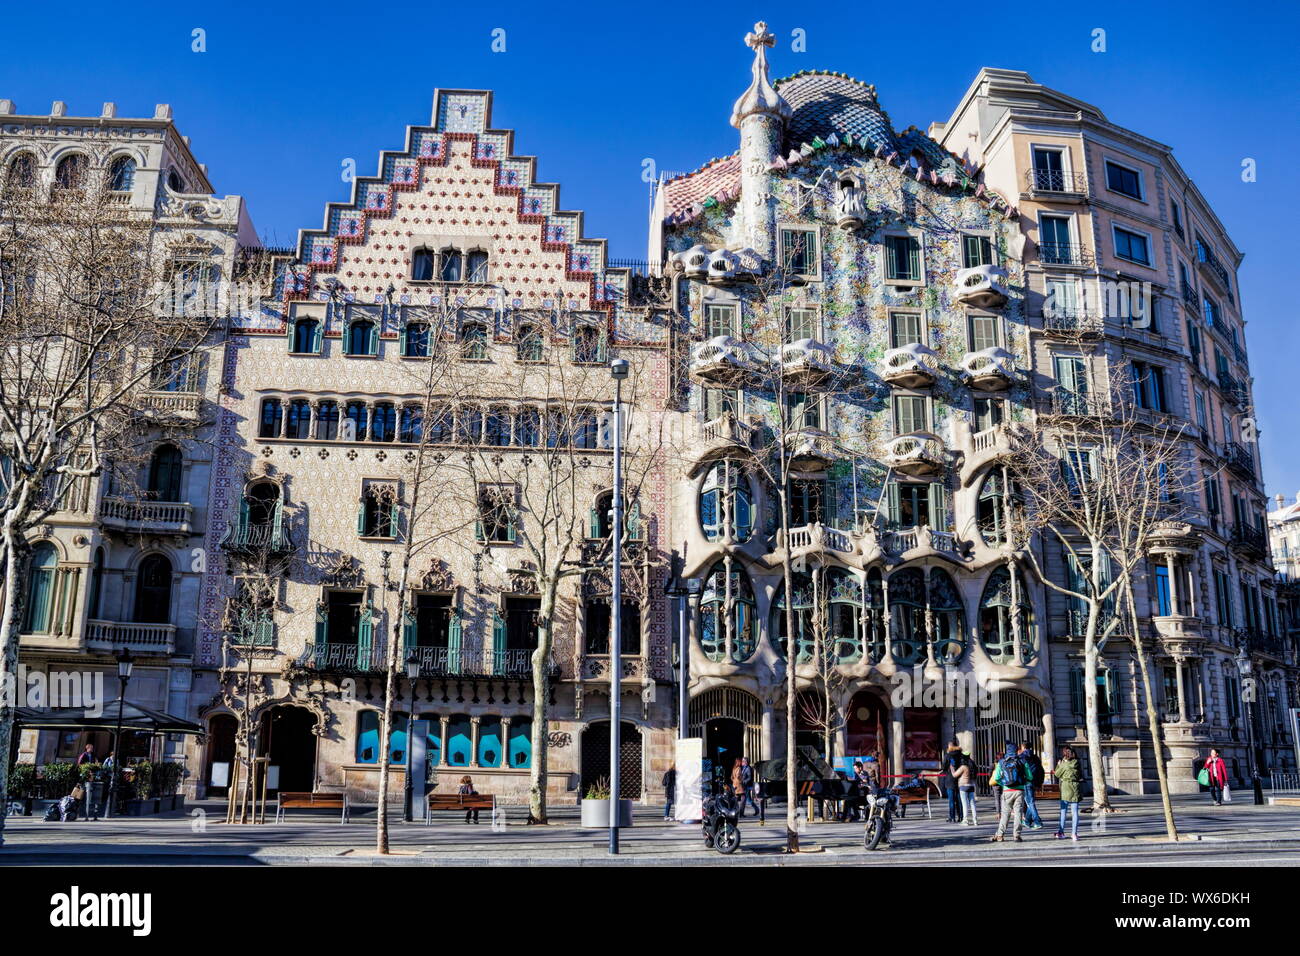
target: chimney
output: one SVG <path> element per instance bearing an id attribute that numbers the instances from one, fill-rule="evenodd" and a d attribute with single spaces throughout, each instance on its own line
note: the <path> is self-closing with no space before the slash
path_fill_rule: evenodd
<path id="1" fill-rule="evenodd" d="M 66 103 L 63 101 L 54 101 L 49 115 L 52 117 L 62 117 L 66 115 Z"/>
<path id="2" fill-rule="evenodd" d="M 116 108 L 115 103 L 107 102 L 102 105 L 101 118 L 116 118 Z"/>
<path id="3" fill-rule="evenodd" d="M 10 99 L 0 99 L 0 115 L 11 115 L 16 113 L 16 107 L 14 101 Z"/>
<path id="4" fill-rule="evenodd" d="M 172 120 L 172 110 L 169 104 L 157 104 L 155 108 L 155 113 L 153 118 L 157 120 Z"/>

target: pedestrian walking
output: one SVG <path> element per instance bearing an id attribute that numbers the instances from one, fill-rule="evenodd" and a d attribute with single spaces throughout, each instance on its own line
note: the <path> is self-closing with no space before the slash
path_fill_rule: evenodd
<path id="1" fill-rule="evenodd" d="M 976 770 L 974 762 L 968 753 L 959 751 L 957 762 L 950 770 L 952 780 L 950 785 L 958 792 L 962 808 L 962 824 L 969 826 L 977 826 L 977 816 L 975 796 Z"/>
<path id="2" fill-rule="evenodd" d="M 1211 748 L 1209 753 L 1198 776 L 1198 782 L 1209 787 L 1213 803 L 1217 806 L 1221 806 L 1223 802 L 1223 793 L 1228 784 L 1228 775 L 1225 761 L 1221 757 L 1217 748 Z"/>
<path id="3" fill-rule="evenodd" d="M 664 821 L 672 820 L 675 801 L 676 771 L 674 762 L 663 776 L 662 781 L 666 796 L 666 802 L 664 814 Z"/>
<path id="4" fill-rule="evenodd" d="M 1043 823 L 1036 806 L 1036 790 L 1044 784 L 1045 774 L 1042 762 L 1027 743 L 1020 746 L 1018 754 L 1026 769 L 1029 779 L 1024 789 L 1024 804 L 1025 826 L 1030 829 L 1043 829 Z"/>
<path id="5" fill-rule="evenodd" d="M 1056 839 L 1064 839 L 1067 815 L 1067 811 L 1071 818 L 1071 827 L 1070 836 L 1072 841 L 1078 842 L 1079 807 L 1081 792 L 1081 773 L 1078 758 L 1072 747 L 1062 747 L 1061 756 L 1053 773 L 1060 789 L 1060 816 Z"/>
<path id="6" fill-rule="evenodd" d="M 92 744 L 87 743 L 83 751 L 78 757 L 77 762 L 78 766 L 94 763 L 95 761 L 94 753 Z"/>
<path id="7" fill-rule="evenodd" d="M 941 770 L 940 778 L 948 798 L 948 823 L 961 823 L 961 800 L 955 772 L 962 762 L 962 752 L 958 741 L 954 737 L 949 743 Z"/>
<path id="8" fill-rule="evenodd" d="M 744 816 L 746 800 L 757 815 L 760 811 L 754 799 L 755 780 L 754 771 L 747 757 L 742 757 L 739 764 L 741 789 L 738 795 L 739 809 L 739 816 Z"/>
<path id="9" fill-rule="evenodd" d="M 458 793 L 463 796 L 469 796 L 477 794 L 469 774 L 461 777 Z M 472 822 L 476 824 L 479 822 L 479 812 L 478 808 L 469 808 L 466 811 L 465 823 L 470 823 L 472 817 Z"/>
<path id="10" fill-rule="evenodd" d="M 995 766 L 991 780 L 993 784 L 1002 788 L 999 822 L 995 835 L 991 838 L 991 842 L 1002 842 L 1009 823 L 1013 829 L 1013 837 L 1016 842 L 1021 842 L 1022 812 L 1024 805 L 1024 789 L 1029 781 L 1027 769 L 1019 757 L 1015 742 L 1006 741 L 1004 755 Z"/>

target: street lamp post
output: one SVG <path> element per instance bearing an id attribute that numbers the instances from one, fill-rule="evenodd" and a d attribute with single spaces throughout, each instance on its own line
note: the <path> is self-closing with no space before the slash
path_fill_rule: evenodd
<path id="1" fill-rule="evenodd" d="M 613 477 L 611 547 L 610 683 L 611 706 L 610 753 L 611 768 L 610 789 L 609 854 L 619 854 L 619 802 L 621 786 L 620 760 L 621 684 L 622 673 L 621 654 L 621 545 L 623 530 L 622 446 L 623 434 L 621 399 L 622 382 L 628 377 L 630 368 L 627 360 L 619 358 L 610 362 L 610 373 L 615 382 L 616 392 L 613 416 Z"/>
<path id="2" fill-rule="evenodd" d="M 1256 680 L 1253 676 L 1253 664 L 1246 648 L 1245 639 L 1239 646 L 1235 660 L 1242 679 L 1242 699 L 1246 709 L 1246 719 L 1248 743 L 1248 764 L 1252 782 L 1255 806 L 1264 804 L 1260 774 L 1260 756 L 1257 747 L 1254 724 L 1254 707 Z"/>
<path id="3" fill-rule="evenodd" d="M 119 684 L 119 703 L 113 748 L 114 763 L 110 770 L 109 793 L 104 816 L 109 819 L 114 813 L 117 783 L 123 758 L 121 742 L 125 693 L 133 668 L 133 659 L 127 647 L 123 646 L 116 655 Z"/>
<path id="4" fill-rule="evenodd" d="M 414 797 L 413 764 L 412 747 L 414 736 L 415 708 L 417 699 L 416 684 L 420 670 L 420 661 L 415 649 L 411 647 L 408 651 L 405 663 L 406 671 L 411 687 L 411 705 L 408 717 L 408 737 L 406 743 L 406 775 L 403 818 L 405 822 L 413 822 Z"/>

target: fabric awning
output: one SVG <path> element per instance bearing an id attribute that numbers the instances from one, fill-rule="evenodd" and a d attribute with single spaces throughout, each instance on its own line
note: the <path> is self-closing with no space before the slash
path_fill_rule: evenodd
<path id="1" fill-rule="evenodd" d="M 119 699 L 103 703 L 95 715 L 88 715 L 88 708 L 81 707 L 49 709 L 37 708 L 16 708 L 15 726 L 27 729 L 114 730 L 118 723 Z M 122 729 L 127 730 L 142 730 L 154 733 L 172 733 L 202 735 L 206 732 L 200 724 L 124 700 L 121 704 Z"/>

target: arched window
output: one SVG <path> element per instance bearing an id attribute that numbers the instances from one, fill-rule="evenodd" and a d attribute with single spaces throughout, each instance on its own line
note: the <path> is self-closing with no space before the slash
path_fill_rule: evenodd
<path id="1" fill-rule="evenodd" d="M 401 409 L 399 441 L 412 444 L 421 442 L 423 438 L 423 410 L 421 406 L 415 405 L 406 405 Z"/>
<path id="2" fill-rule="evenodd" d="M 713 566 L 706 580 L 700 606 L 701 611 L 700 630 L 702 648 L 708 659 L 718 662 L 728 659 L 728 648 L 731 661 L 738 663 L 749 659 L 756 650 L 757 640 L 756 603 L 748 577 L 742 569 L 735 568 L 727 575 L 724 561 Z M 728 604 L 733 608 L 729 620 L 727 614 Z"/>
<path id="3" fill-rule="evenodd" d="M 1009 503 L 1004 490 L 1006 484 L 1004 476 L 1000 471 L 995 471 L 987 476 L 981 486 L 977 503 L 977 524 L 982 538 L 987 545 L 994 547 L 1005 545 L 1008 541 L 1008 519 L 1014 516 L 1008 512 L 1008 504 L 1013 513 L 1019 504 L 1019 496 L 1013 481 L 1011 485 L 1012 494 Z"/>
<path id="4" fill-rule="evenodd" d="M 23 152 L 14 157 L 10 162 L 7 169 L 5 179 L 5 185 L 10 188 L 21 189 L 29 188 L 35 185 L 35 163 L 31 153 Z"/>
<path id="5" fill-rule="evenodd" d="M 960 662 L 964 655 L 967 641 L 963 602 L 950 575 L 940 568 L 930 568 L 929 605 L 934 627 L 932 638 L 935 661 L 945 664 L 955 664 Z"/>
<path id="6" fill-rule="evenodd" d="M 259 438 L 278 438 L 281 433 L 283 421 L 283 407 L 279 398 L 266 398 L 262 400 L 259 430 Z"/>
<path id="7" fill-rule="evenodd" d="M 993 662 L 1000 664 L 1029 664 L 1037 657 L 1036 631 L 1031 607 L 1021 578 L 1017 574 L 1013 593 L 1013 579 L 1006 566 L 1000 566 L 992 572 L 982 595 L 978 617 L 980 643 Z M 1019 607 L 1020 646 L 1017 652 L 1012 609 Z"/>
<path id="8" fill-rule="evenodd" d="M 466 281 L 476 283 L 488 283 L 488 253 L 481 250 L 472 250 L 466 258 Z"/>
<path id="9" fill-rule="evenodd" d="M 792 575 L 794 598 L 792 609 L 795 629 L 796 661 L 801 664 L 813 661 L 816 635 L 814 630 L 815 601 L 815 584 L 812 575 L 806 572 L 798 572 Z M 783 581 L 779 586 L 772 607 L 772 622 L 770 630 L 777 637 L 777 649 L 784 656 L 787 650 L 788 638 L 785 588 Z"/>
<path id="10" fill-rule="evenodd" d="M 910 566 L 893 573 L 888 580 L 890 611 L 891 615 L 890 640 L 893 659 L 898 663 L 909 665 L 921 663 L 926 659 L 926 632 L 925 621 L 926 591 L 923 570 Z"/>
<path id="11" fill-rule="evenodd" d="M 289 402 L 288 411 L 288 419 L 286 425 L 286 437 L 297 439 L 310 439 L 310 423 L 311 415 L 309 402 L 304 399 L 294 399 Z"/>
<path id="12" fill-rule="evenodd" d="M 185 185 L 182 178 L 175 168 L 172 168 L 167 171 L 166 180 L 167 187 L 171 192 L 181 193 L 185 191 Z"/>
<path id="13" fill-rule="evenodd" d="M 321 323 L 315 318 L 299 318 L 294 322 L 292 349 L 293 353 L 308 354 L 318 354 L 321 350 Z"/>
<path id="14" fill-rule="evenodd" d="M 829 616 L 828 631 L 835 660 L 845 663 L 859 661 L 863 656 L 862 625 L 863 603 L 863 591 L 861 583 L 856 575 L 844 568 L 832 567 L 825 572 L 825 584 Z"/>
<path id="15" fill-rule="evenodd" d="M 377 764 L 379 760 L 382 724 L 380 712 L 372 710 L 364 710 L 357 715 L 356 762 L 360 764 Z M 389 763 L 400 765 L 406 763 L 406 745 L 408 718 L 405 713 L 393 711 L 389 739 Z"/>
<path id="16" fill-rule="evenodd" d="M 731 537 L 737 542 L 747 542 L 753 530 L 753 517 L 749 481 L 743 470 L 741 463 L 733 459 L 723 459 L 711 466 L 700 491 L 699 514 L 702 529 L 708 541 L 717 541 L 725 537 Z"/>
<path id="17" fill-rule="evenodd" d="M 103 582 L 105 567 L 105 556 L 103 547 L 98 547 L 96 551 L 91 576 L 91 592 L 89 598 L 88 615 L 89 619 L 101 619 L 101 608 L 103 593 Z"/>
<path id="18" fill-rule="evenodd" d="M 416 281 L 431 281 L 434 277 L 434 267 L 435 255 L 432 250 L 425 248 L 419 248 L 413 253 L 411 278 Z"/>
<path id="19" fill-rule="evenodd" d="M 572 446 L 581 449 L 595 449 L 599 447 L 599 434 L 598 415 L 595 409 L 583 408 L 575 411 L 570 432 Z"/>
<path id="20" fill-rule="evenodd" d="M 873 568 L 867 573 L 865 612 L 866 653 L 870 663 L 879 663 L 884 659 L 887 647 L 887 620 L 885 614 L 883 576 L 880 568 Z"/>
<path id="21" fill-rule="evenodd" d="M 109 189 L 115 192 L 129 192 L 133 189 L 136 166 L 135 161 L 129 157 L 121 156 L 113 160 L 109 173 Z"/>
<path id="22" fill-rule="evenodd" d="M 345 338 L 345 354 L 357 356 L 372 356 L 378 354 L 378 329 L 376 323 L 368 319 L 358 319 L 352 321 L 348 327 Z"/>
<path id="23" fill-rule="evenodd" d="M 407 357 L 427 357 L 429 353 L 429 324 L 421 322 L 409 322 L 403 329 L 401 335 L 401 354 Z"/>
<path id="24" fill-rule="evenodd" d="M 440 266 L 439 277 L 442 282 L 459 282 L 462 277 L 462 257 L 460 251 L 453 248 L 444 248 L 440 253 Z"/>
<path id="25" fill-rule="evenodd" d="M 339 410 L 337 402 L 330 400 L 320 401 L 317 411 L 316 436 L 317 440 L 335 440 L 338 436 Z"/>
<path id="26" fill-rule="evenodd" d="M 61 159 L 56 167 L 55 178 L 56 188 L 64 190 L 74 190 L 81 189 L 84 185 L 87 166 L 87 161 L 85 156 L 81 154 L 72 154 Z"/>
<path id="27" fill-rule="evenodd" d="M 141 563 L 137 573 L 135 614 L 134 618 L 137 623 L 169 623 L 172 579 L 172 565 L 164 555 L 154 553 L 145 557 Z"/>
<path id="28" fill-rule="evenodd" d="M 445 757 L 446 765 L 456 767 L 470 766 L 473 749 L 471 722 L 468 715 L 459 714 L 452 716 L 448 724 L 447 737 L 447 751 Z"/>
<path id="29" fill-rule="evenodd" d="M 54 546 L 47 542 L 39 542 L 32 550 L 29 561 L 29 575 L 25 630 L 29 633 L 44 633 L 49 631 L 52 613 L 54 582 L 57 563 L 57 552 Z"/>
<path id="30" fill-rule="evenodd" d="M 526 324 L 518 327 L 516 334 L 517 352 L 517 360 L 523 362 L 539 362 L 543 360 L 543 338 L 541 330 L 536 324 Z"/>
<path id="31" fill-rule="evenodd" d="M 488 356 L 488 334 L 486 325 L 478 322 L 467 322 L 462 326 L 461 335 L 462 356 L 468 360 L 486 360 Z"/>
<path id="32" fill-rule="evenodd" d="M 479 407 L 471 405 L 464 405 L 457 408 L 456 423 L 456 438 L 459 443 L 466 444 L 477 444 L 481 442 L 483 429 L 483 412 Z"/>
<path id="33" fill-rule="evenodd" d="M 540 413 L 537 409 L 525 407 L 518 412 L 515 436 L 515 444 L 526 447 L 535 447 L 539 445 L 541 440 L 541 422 Z"/>
<path id="34" fill-rule="evenodd" d="M 368 412 L 365 403 L 360 401 L 352 401 L 345 406 L 345 416 L 350 425 L 347 429 L 351 431 L 351 441 L 364 441 L 367 431 Z"/>
<path id="35" fill-rule="evenodd" d="M 168 502 L 181 502 L 182 454 L 176 446 L 169 444 L 164 444 L 155 449 L 151 457 L 148 481 L 148 490 L 153 500 Z"/>
<path id="36" fill-rule="evenodd" d="M 374 408 L 371 424 L 370 440 L 376 442 L 390 442 L 394 440 L 396 425 L 396 412 L 393 403 L 377 403 Z"/>
<path id="37" fill-rule="evenodd" d="M 508 744 L 509 766 L 516 769 L 526 769 L 530 767 L 532 752 L 531 733 L 532 721 L 527 718 L 520 719 L 516 718 L 510 723 Z"/>
<path id="38" fill-rule="evenodd" d="M 512 413 L 510 407 L 494 406 L 489 411 L 486 420 L 486 444 L 499 447 L 508 446 L 511 442 L 511 435 Z"/>
<path id="39" fill-rule="evenodd" d="M 452 407 L 445 405 L 436 405 L 431 408 L 429 423 L 429 441 L 435 443 L 451 443 L 454 439 L 454 417 Z"/>
<path id="40" fill-rule="evenodd" d="M 495 715 L 483 715 L 479 721 L 478 744 L 478 758 L 477 762 L 480 767 L 501 767 L 503 755 L 502 729 L 500 717 Z"/>

